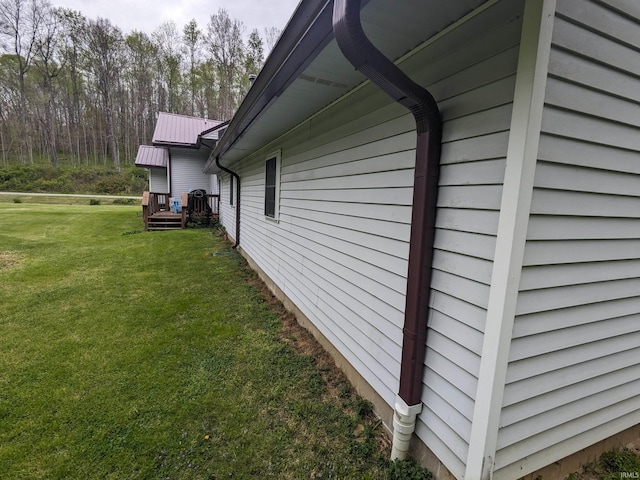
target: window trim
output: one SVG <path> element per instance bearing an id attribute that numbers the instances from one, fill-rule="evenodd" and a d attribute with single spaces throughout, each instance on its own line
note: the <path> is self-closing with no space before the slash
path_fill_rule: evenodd
<path id="1" fill-rule="evenodd" d="M 264 181 L 264 217 L 269 221 L 279 222 L 280 199 L 281 167 L 281 150 L 278 150 L 267 155 L 266 156 L 264 162 L 264 170 L 265 174 Z M 274 211 L 272 216 L 267 213 L 267 166 L 269 161 L 275 160 L 274 183 L 273 187 L 274 189 Z"/>
<path id="2" fill-rule="evenodd" d="M 234 177 L 231 175 L 229 175 L 229 205 L 231 206 L 235 206 L 234 203 Z"/>

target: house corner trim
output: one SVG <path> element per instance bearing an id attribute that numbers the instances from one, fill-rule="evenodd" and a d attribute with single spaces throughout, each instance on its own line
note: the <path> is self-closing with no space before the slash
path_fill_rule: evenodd
<path id="1" fill-rule="evenodd" d="M 487 480 L 494 476 L 499 425 L 510 346 L 525 246 L 537 157 L 556 3 L 556 0 L 526 0 L 524 13 L 511 123 L 497 237 L 478 380 L 464 480 Z"/>

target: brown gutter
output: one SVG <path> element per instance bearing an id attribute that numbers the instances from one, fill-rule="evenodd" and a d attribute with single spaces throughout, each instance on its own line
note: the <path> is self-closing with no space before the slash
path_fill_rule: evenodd
<path id="1" fill-rule="evenodd" d="M 365 35 L 360 20 L 361 0 L 334 0 L 333 25 L 336 41 L 343 54 L 352 65 L 397 102 L 408 108 L 415 117 L 417 134 L 416 157 L 408 271 L 399 396 L 409 406 L 421 405 L 422 378 L 426 345 L 434 235 L 437 193 L 441 145 L 442 121 L 436 101 L 428 91 L 413 81 L 374 46 Z"/>
<path id="2" fill-rule="evenodd" d="M 331 18 L 332 12 L 330 0 L 301 0 L 290 21 L 284 29 L 280 38 L 266 60 L 262 69 L 234 115 L 224 136 L 216 143 L 214 156 L 220 155 L 224 157 L 251 127 L 254 123 L 289 86 L 293 83 L 306 68 L 331 41 L 333 37 Z M 205 167 L 205 171 L 212 167 L 209 161 Z M 362 0 L 363 6 L 370 0 Z"/>

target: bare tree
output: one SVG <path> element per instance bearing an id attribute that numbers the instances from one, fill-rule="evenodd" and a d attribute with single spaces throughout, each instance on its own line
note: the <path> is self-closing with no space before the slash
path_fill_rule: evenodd
<path id="1" fill-rule="evenodd" d="M 12 52 L 15 56 L 16 75 L 18 79 L 20 95 L 20 120 L 22 132 L 22 148 L 21 157 L 25 163 L 27 155 L 32 159 L 31 129 L 29 128 L 26 83 L 26 75 L 31 67 L 40 28 L 45 10 L 50 6 L 46 0 L 0 0 L 0 47 Z"/>
<path id="2" fill-rule="evenodd" d="M 113 101 L 122 69 L 123 55 L 123 37 L 120 29 L 112 25 L 108 19 L 99 18 L 95 21 L 89 21 L 87 33 L 87 48 L 86 52 L 87 67 L 93 75 L 97 90 L 100 96 L 103 111 L 106 130 L 106 142 L 116 171 L 120 171 L 120 159 L 116 133 Z"/>
<path id="3" fill-rule="evenodd" d="M 88 141 L 86 127 L 86 122 L 81 121 L 83 106 L 80 101 L 84 89 L 82 78 L 81 54 L 84 50 L 88 21 L 80 12 L 67 9 L 60 8 L 56 10 L 62 24 L 62 39 L 64 43 L 61 47 L 61 56 L 65 67 L 61 73 L 63 79 L 63 88 L 65 99 L 65 111 L 61 116 L 66 117 L 66 131 L 69 151 L 74 151 L 79 162 L 83 155 L 88 162 Z"/>
<path id="4" fill-rule="evenodd" d="M 158 107 L 155 102 L 154 88 L 155 80 L 157 76 L 158 48 L 146 33 L 135 31 L 125 37 L 128 56 L 127 67 L 125 74 L 130 100 L 131 120 L 133 124 L 128 126 L 135 134 L 136 148 L 138 143 L 146 143 L 150 141 Z"/>
<path id="5" fill-rule="evenodd" d="M 0 55 L 0 62 L 0 140 L 3 158 L 5 165 L 9 156 L 15 155 L 15 144 L 21 149 L 21 116 L 20 111 L 21 107 L 20 90 L 18 84 L 18 79 L 15 74 L 17 68 L 15 55 Z"/>
<path id="6" fill-rule="evenodd" d="M 211 16 L 207 28 L 207 45 L 217 71 L 219 92 L 218 99 L 218 110 L 217 114 L 219 119 L 230 119 L 234 112 L 240 96 L 243 92 L 241 85 L 241 79 L 243 71 L 244 53 L 244 44 L 242 38 L 244 27 L 243 23 L 237 20 L 232 20 L 224 9 L 219 9 L 218 13 Z"/>
<path id="7" fill-rule="evenodd" d="M 281 30 L 279 28 L 271 26 L 273 27 L 268 27 L 264 29 L 265 36 L 264 34 L 267 56 L 271 51 L 277 42 L 281 34 Z"/>
<path id="8" fill-rule="evenodd" d="M 196 108 L 196 94 L 198 79 L 196 72 L 197 67 L 200 62 L 199 58 L 200 54 L 203 34 L 194 18 L 191 21 L 186 24 L 183 30 L 183 44 L 187 54 L 189 62 L 188 73 L 188 80 L 190 100 L 189 103 L 189 114 L 194 116 Z"/>
<path id="9" fill-rule="evenodd" d="M 54 104 L 54 88 L 53 81 L 60 73 L 64 65 L 57 58 L 61 45 L 60 31 L 62 24 L 62 17 L 55 12 L 49 5 L 48 10 L 43 17 L 41 33 L 36 40 L 35 49 L 34 63 L 37 68 L 41 81 L 44 111 L 44 115 L 39 116 L 51 164 L 56 167 L 58 163 L 57 146 L 57 117 Z"/>
<path id="10" fill-rule="evenodd" d="M 163 82 L 163 86 L 166 90 L 166 94 L 167 102 L 166 109 L 171 112 L 176 113 L 180 110 L 181 86 L 182 80 L 181 76 L 182 68 L 182 54 L 181 56 L 182 41 L 181 37 L 174 22 L 170 21 L 164 23 L 152 33 L 152 39 L 156 42 L 159 52 L 159 69 L 161 73 Z"/>

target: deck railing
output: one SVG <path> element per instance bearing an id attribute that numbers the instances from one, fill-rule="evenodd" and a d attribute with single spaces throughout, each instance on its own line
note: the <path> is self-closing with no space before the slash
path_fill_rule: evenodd
<path id="1" fill-rule="evenodd" d="M 163 211 L 170 211 L 170 194 L 168 193 L 152 192 L 144 191 L 142 201 L 143 215 L 143 219 L 146 227 L 149 217 L 154 214 Z"/>
<path id="2" fill-rule="evenodd" d="M 190 221 L 207 219 L 207 222 L 210 221 L 212 216 L 217 217 L 219 214 L 219 194 L 201 194 L 183 193 L 181 198 L 182 210 L 184 212 L 186 211 Z"/>
<path id="3" fill-rule="evenodd" d="M 196 195 L 184 193 L 181 196 L 181 224 L 183 229 L 186 225 L 187 221 L 187 216 L 191 220 L 200 220 L 206 217 L 209 222 L 211 216 L 216 217 L 219 215 L 219 194 L 214 194 Z M 171 201 L 169 193 L 155 192 L 144 191 L 142 201 L 143 217 L 145 228 L 147 228 L 151 217 L 156 214 L 161 214 L 164 212 L 171 212 Z"/>

